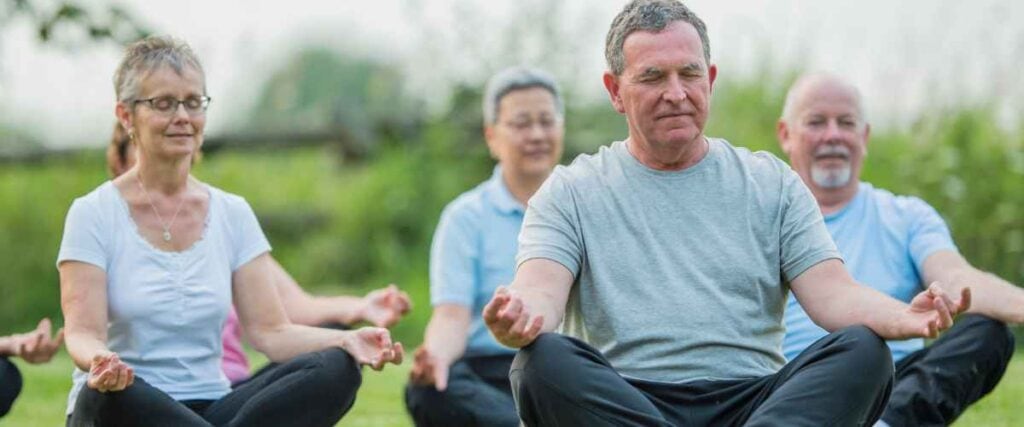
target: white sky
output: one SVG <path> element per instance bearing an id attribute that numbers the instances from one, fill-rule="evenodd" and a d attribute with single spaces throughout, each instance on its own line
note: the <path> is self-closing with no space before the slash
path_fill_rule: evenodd
<path id="1" fill-rule="evenodd" d="M 297 49 L 312 44 L 331 46 L 343 54 L 369 55 L 397 62 L 407 72 L 409 91 L 435 106 L 443 106 L 445 89 L 456 81 L 479 82 L 496 68 L 525 60 L 553 70 L 580 99 L 602 102 L 603 41 L 611 18 L 622 8 L 623 0 L 489 0 L 374 0 L 370 1 L 258 0 L 181 0 L 166 2 L 118 1 L 157 32 L 185 38 L 198 52 L 205 66 L 212 103 L 208 133 L 222 132 L 248 110 L 262 83 Z M 876 126 L 901 125 L 925 110 L 964 103 L 995 102 L 1002 113 L 1000 122 L 1015 123 L 1024 111 L 1024 85 L 1018 84 L 1024 64 L 1024 2 L 1009 0 L 906 0 L 897 2 L 886 0 L 692 0 L 687 2 L 709 25 L 713 60 L 720 65 L 720 78 L 757 78 L 769 63 L 775 71 L 812 69 L 836 71 L 848 77 L 864 91 L 869 116 Z M 111 76 L 120 57 L 121 49 L 108 43 L 79 45 L 70 49 L 38 43 L 33 27 L 25 19 L 14 19 L 0 33 L 0 121 L 28 131 L 52 146 L 104 145 L 113 119 L 113 94 Z M 562 48 L 554 52 L 542 35 L 517 44 L 504 39 L 509 31 L 531 31 L 538 19 L 521 14 L 523 8 L 560 10 L 557 32 Z M 556 54 L 565 59 L 558 63 L 549 62 Z M 496 54 L 513 45 L 517 51 Z"/>

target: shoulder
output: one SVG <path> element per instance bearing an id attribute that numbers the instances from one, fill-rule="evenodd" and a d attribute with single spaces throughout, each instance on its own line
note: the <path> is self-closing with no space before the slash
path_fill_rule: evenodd
<path id="1" fill-rule="evenodd" d="M 107 181 L 102 184 L 88 193 L 75 199 L 72 203 L 71 208 L 71 213 L 82 215 L 96 215 L 100 218 L 109 218 L 120 201 L 120 196 L 116 187 L 111 181 Z"/>
<path id="2" fill-rule="evenodd" d="M 487 206 L 486 201 L 486 192 L 489 181 L 484 181 L 473 188 L 459 195 L 445 206 L 441 215 L 441 223 L 451 224 L 468 225 L 476 225 L 486 213 Z"/>
<path id="3" fill-rule="evenodd" d="M 735 146 L 723 139 L 719 138 L 708 138 L 710 144 L 716 145 L 711 149 L 718 150 L 719 156 L 723 161 L 728 162 L 735 163 L 752 174 L 760 177 L 775 176 L 796 176 L 787 163 L 772 153 L 767 151 L 752 151 L 745 147 Z"/>
<path id="4" fill-rule="evenodd" d="M 932 206 L 922 199 L 918 197 L 910 195 L 898 195 L 884 189 L 876 188 L 868 183 L 861 183 L 860 191 L 864 191 L 874 204 L 891 216 L 895 216 L 910 221 L 939 218 L 938 212 Z"/>
<path id="5" fill-rule="evenodd" d="M 210 197 L 210 206 L 217 205 L 223 208 L 224 213 L 230 217 L 236 215 L 247 214 L 253 210 L 247 200 L 243 197 L 223 190 L 208 184 L 202 183 L 203 187 L 207 189 Z"/>

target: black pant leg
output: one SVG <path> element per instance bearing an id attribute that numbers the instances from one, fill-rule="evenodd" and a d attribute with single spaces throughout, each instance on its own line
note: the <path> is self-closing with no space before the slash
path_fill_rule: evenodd
<path id="1" fill-rule="evenodd" d="M 480 426 L 513 427 L 520 425 L 511 391 L 508 375 L 513 355 L 467 358 L 456 361 L 450 368 L 448 386 L 444 392 L 438 392 L 434 386 L 419 386 L 409 383 L 405 389 L 405 397 L 406 409 L 417 427 L 440 427 L 444 426 L 457 427 Z"/>
<path id="2" fill-rule="evenodd" d="M 347 352 L 337 347 L 298 356 L 241 385 L 206 409 L 202 416 L 216 426 L 333 426 L 352 406 L 362 379 L 358 364 Z"/>
<path id="3" fill-rule="evenodd" d="M 176 401 L 164 392 L 150 385 L 142 378 L 136 377 L 133 384 L 122 391 L 102 393 L 86 386 L 79 393 L 73 411 L 68 420 L 67 425 L 77 427 L 90 427 L 94 426 L 115 427 L 144 426 L 167 427 L 209 426 L 208 422 L 181 403 Z"/>
<path id="4" fill-rule="evenodd" d="M 970 405 L 994 389 L 1004 374 L 1014 350 L 1014 338 L 1008 327 L 1003 323 L 981 315 L 971 314 L 959 317 L 954 326 L 928 347 L 911 354 L 897 364 L 896 381 L 892 396 L 882 418 L 892 426 L 929 426 L 950 425 Z"/>
<path id="5" fill-rule="evenodd" d="M 23 384 L 21 375 L 17 367 L 5 357 L 0 358 L 0 418 L 9 412 L 14 402 L 20 393 Z"/>
<path id="6" fill-rule="evenodd" d="M 620 376 L 598 350 L 579 340 L 554 333 L 546 333 L 537 337 L 534 342 L 520 350 L 514 360 L 510 374 L 513 392 L 520 418 L 527 426 L 663 426 L 670 425 L 644 394 Z"/>
<path id="7" fill-rule="evenodd" d="M 869 426 L 879 420 L 891 391 L 894 369 L 889 349 L 880 337 L 864 326 L 854 326 L 839 330 L 817 341 L 770 378 L 762 392 L 751 402 L 756 408 L 744 425 L 753 426 Z"/>

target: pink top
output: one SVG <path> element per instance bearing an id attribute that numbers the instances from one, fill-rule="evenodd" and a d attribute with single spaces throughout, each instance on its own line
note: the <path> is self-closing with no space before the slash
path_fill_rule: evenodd
<path id="1" fill-rule="evenodd" d="M 226 320 L 222 334 L 223 355 L 222 360 L 222 370 L 231 383 L 235 384 L 250 377 L 250 366 L 242 347 L 241 338 L 241 328 L 236 310 L 232 307 Z"/>

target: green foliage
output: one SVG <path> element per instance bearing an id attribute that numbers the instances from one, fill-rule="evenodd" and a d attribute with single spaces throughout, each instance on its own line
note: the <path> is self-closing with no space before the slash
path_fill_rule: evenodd
<path id="1" fill-rule="evenodd" d="M 258 150 L 221 152 L 208 156 L 195 170 L 200 179 L 249 199 L 274 247 L 274 255 L 298 281 L 317 294 L 360 293 L 394 282 L 411 292 L 416 307 L 411 318 L 400 323 L 394 333 L 411 347 L 420 341 L 429 311 L 427 270 L 430 239 L 443 206 L 487 177 L 493 164 L 481 139 L 479 91 L 463 88 L 454 95 L 451 113 L 425 122 L 413 136 L 398 136 L 402 132 L 379 132 L 374 151 L 364 164 L 345 163 L 329 148 L 306 148 L 275 152 Z M 992 122 L 990 111 L 980 108 L 927 114 L 908 130 L 874 130 L 864 177 L 879 187 L 924 198 L 945 216 L 962 251 L 974 264 L 1018 284 L 1024 282 L 1024 184 L 1024 133 L 1004 131 Z M 0 289 L 0 334 L 28 329 L 42 316 L 59 317 L 58 279 L 54 263 L 67 209 L 74 198 L 92 190 L 105 179 L 103 155 L 97 152 L 81 157 L 0 168 L 0 258 L 6 259 L 5 282 Z M 734 144 L 778 152 L 774 132 L 785 83 L 757 82 L 718 82 L 708 134 L 726 138 Z M 624 120 L 606 105 L 576 106 L 570 101 L 567 116 L 567 152 L 588 152 L 626 135 Z"/>

